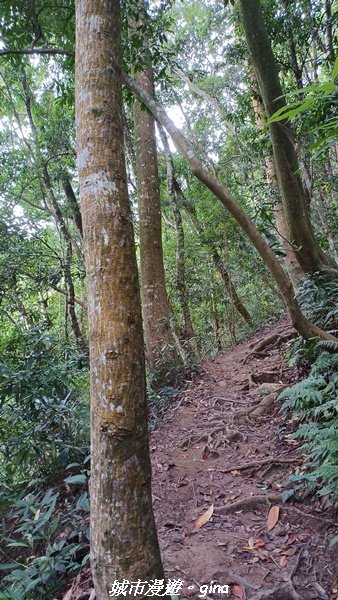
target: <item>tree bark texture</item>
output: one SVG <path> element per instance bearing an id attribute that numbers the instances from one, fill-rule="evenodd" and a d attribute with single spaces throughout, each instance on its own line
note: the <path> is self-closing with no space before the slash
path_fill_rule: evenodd
<path id="1" fill-rule="evenodd" d="M 164 578 L 151 503 L 151 474 L 148 444 L 143 339 L 139 288 L 131 212 L 128 197 L 123 142 L 122 101 L 120 74 L 120 27 L 119 4 L 117 0 L 76 0 L 76 89 L 77 149 L 87 278 L 91 385 L 91 439 L 92 455 L 90 488 L 91 504 L 91 561 L 97 600 L 104 600 L 122 597 L 108 593 L 114 581 Z"/>
<path id="2" fill-rule="evenodd" d="M 139 200 L 140 261 L 141 273 L 141 286 L 142 308 L 147 360 L 151 370 L 155 375 L 155 379 L 158 385 L 164 384 L 171 368 L 175 366 L 178 360 L 170 323 L 170 309 L 166 290 L 162 241 L 161 209 L 157 154 L 154 117 L 144 106 L 136 101 L 134 110 L 135 120 L 138 194 Z M 137 81 L 146 90 L 149 95 L 153 97 L 153 81 L 152 70 L 148 68 L 136 75 Z"/>
<path id="3" fill-rule="evenodd" d="M 293 134 L 285 121 L 270 123 L 270 131 L 278 181 L 282 196 L 290 241 L 296 250 L 297 259 L 304 273 L 317 271 L 325 265 L 330 265 L 330 261 L 325 255 L 316 241 L 311 223 L 304 190 L 299 171 L 299 165 L 293 140 Z M 271 46 L 264 23 L 260 0 L 239 0 L 241 17 L 247 43 L 257 77 L 266 112 L 269 118 L 280 108 L 286 106 Z"/>
<path id="4" fill-rule="evenodd" d="M 157 104 L 153 98 L 136 82 L 128 74 L 122 73 L 122 80 L 148 107 L 159 122 L 166 128 L 179 152 L 185 157 L 193 173 L 222 203 L 232 215 L 249 238 L 265 263 L 275 280 L 291 319 L 293 326 L 304 338 L 318 337 L 322 339 L 337 340 L 334 336 L 324 331 L 306 319 L 301 310 L 295 298 L 292 283 L 289 277 L 283 270 L 278 260 L 268 244 L 240 205 L 214 175 L 208 172 L 196 155 L 192 147 L 180 131 L 176 127 L 163 108 Z"/>

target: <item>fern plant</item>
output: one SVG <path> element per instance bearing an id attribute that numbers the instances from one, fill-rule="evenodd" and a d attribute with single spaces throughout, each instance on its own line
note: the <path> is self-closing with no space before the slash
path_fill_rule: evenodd
<path id="1" fill-rule="evenodd" d="M 338 353 L 321 352 L 313 364 L 309 376 L 288 389 L 284 390 L 279 397 L 285 400 L 282 407 L 283 411 L 293 411 L 301 422 L 293 437 L 305 441 L 301 448 L 308 453 L 309 459 L 308 467 L 315 479 L 319 495 L 331 494 L 334 498 L 338 498 Z M 323 347 L 321 342 L 316 346 Z"/>

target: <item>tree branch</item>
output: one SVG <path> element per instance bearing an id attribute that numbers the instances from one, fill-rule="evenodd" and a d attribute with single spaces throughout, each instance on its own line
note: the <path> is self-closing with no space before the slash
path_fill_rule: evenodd
<path id="1" fill-rule="evenodd" d="M 54 48 L 35 48 L 31 49 L 24 49 L 20 50 L 8 49 L 4 49 L 0 50 L 0 56 L 13 55 L 33 55 L 37 54 L 44 55 L 56 55 L 71 56 L 75 56 L 75 52 L 70 50 L 66 50 Z"/>
<path id="2" fill-rule="evenodd" d="M 232 215 L 253 244 L 272 274 L 280 291 L 294 327 L 306 339 L 313 337 L 330 340 L 338 340 L 334 336 L 322 330 L 307 319 L 302 312 L 294 295 L 293 286 L 288 274 L 284 272 L 278 260 L 268 244 L 242 207 L 217 178 L 207 170 L 196 155 L 191 145 L 182 133 L 175 125 L 163 108 L 130 76 L 122 71 L 122 82 L 127 85 L 140 101 L 143 102 L 170 135 L 178 151 L 184 156 L 196 178 L 212 192 Z"/>

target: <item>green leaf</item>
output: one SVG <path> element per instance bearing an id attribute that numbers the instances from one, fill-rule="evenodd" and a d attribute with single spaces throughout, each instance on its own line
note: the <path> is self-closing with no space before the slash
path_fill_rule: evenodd
<path id="1" fill-rule="evenodd" d="M 281 109 L 274 114 L 269 120 L 270 123 L 280 121 L 285 119 L 289 120 L 296 116 L 300 113 L 310 108 L 314 105 L 315 101 L 316 100 L 312 99 L 306 101 L 302 103 L 293 103 L 293 105 L 299 105 L 294 108 L 290 109 L 290 105 Z"/>
<path id="2" fill-rule="evenodd" d="M 59 516 L 58 516 L 54 518 L 48 531 L 48 535 L 51 537 L 53 536 L 58 526 L 60 518 Z"/>
<path id="3" fill-rule="evenodd" d="M 16 569 L 17 565 L 16 563 L 3 563 L 1 564 L 0 565 L 0 571 L 4 571 Z"/>
<path id="4" fill-rule="evenodd" d="M 337 57 L 334 64 L 331 76 L 332 80 L 333 83 L 335 80 L 338 75 L 338 57 Z"/>
<path id="5" fill-rule="evenodd" d="M 28 544 L 23 542 L 19 542 L 13 541 L 14 542 L 10 542 L 6 545 L 9 547 L 24 547 L 28 548 L 29 546 Z"/>
<path id="6" fill-rule="evenodd" d="M 83 485 L 87 484 L 87 477 L 83 474 L 79 474 L 77 475 L 73 475 L 69 476 L 65 479 L 64 480 L 65 483 L 77 485 Z"/>

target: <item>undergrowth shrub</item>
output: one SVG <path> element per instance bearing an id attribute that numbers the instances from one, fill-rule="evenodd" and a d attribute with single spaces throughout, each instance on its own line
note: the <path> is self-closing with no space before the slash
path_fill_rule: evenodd
<path id="1" fill-rule="evenodd" d="M 87 478 L 89 470 L 89 417 L 87 357 L 81 354 L 76 348 L 53 332 L 36 327 L 26 331 L 15 331 L 1 342 L 0 353 L 0 510 L 2 515 L 0 547 L 0 600 L 49 600 L 64 583 L 68 575 L 80 569 L 88 559 L 88 518 L 89 504 L 87 490 Z"/>
<path id="2" fill-rule="evenodd" d="M 89 438 L 88 370 L 82 366 L 82 356 L 71 347 L 65 345 L 63 341 L 50 333 L 33 329 L 8 339 L 1 349 L 0 370 L 0 481 L 11 489 L 24 486 L 33 487 L 39 483 L 45 484 L 62 476 L 65 466 L 72 461 L 81 461 L 89 452 Z"/>
<path id="3" fill-rule="evenodd" d="M 66 577 L 78 571 L 88 562 L 89 554 L 88 514 L 89 508 L 88 493 L 86 489 L 86 478 L 84 478 L 81 492 L 61 494 L 53 489 L 42 492 L 22 494 L 15 500 L 0 494 L 0 504 L 6 500 L 12 505 L 6 512 L 2 524 L 0 573 L 4 574 L 0 591 L 0 600 L 45 600 L 50 598 L 64 585 Z"/>

